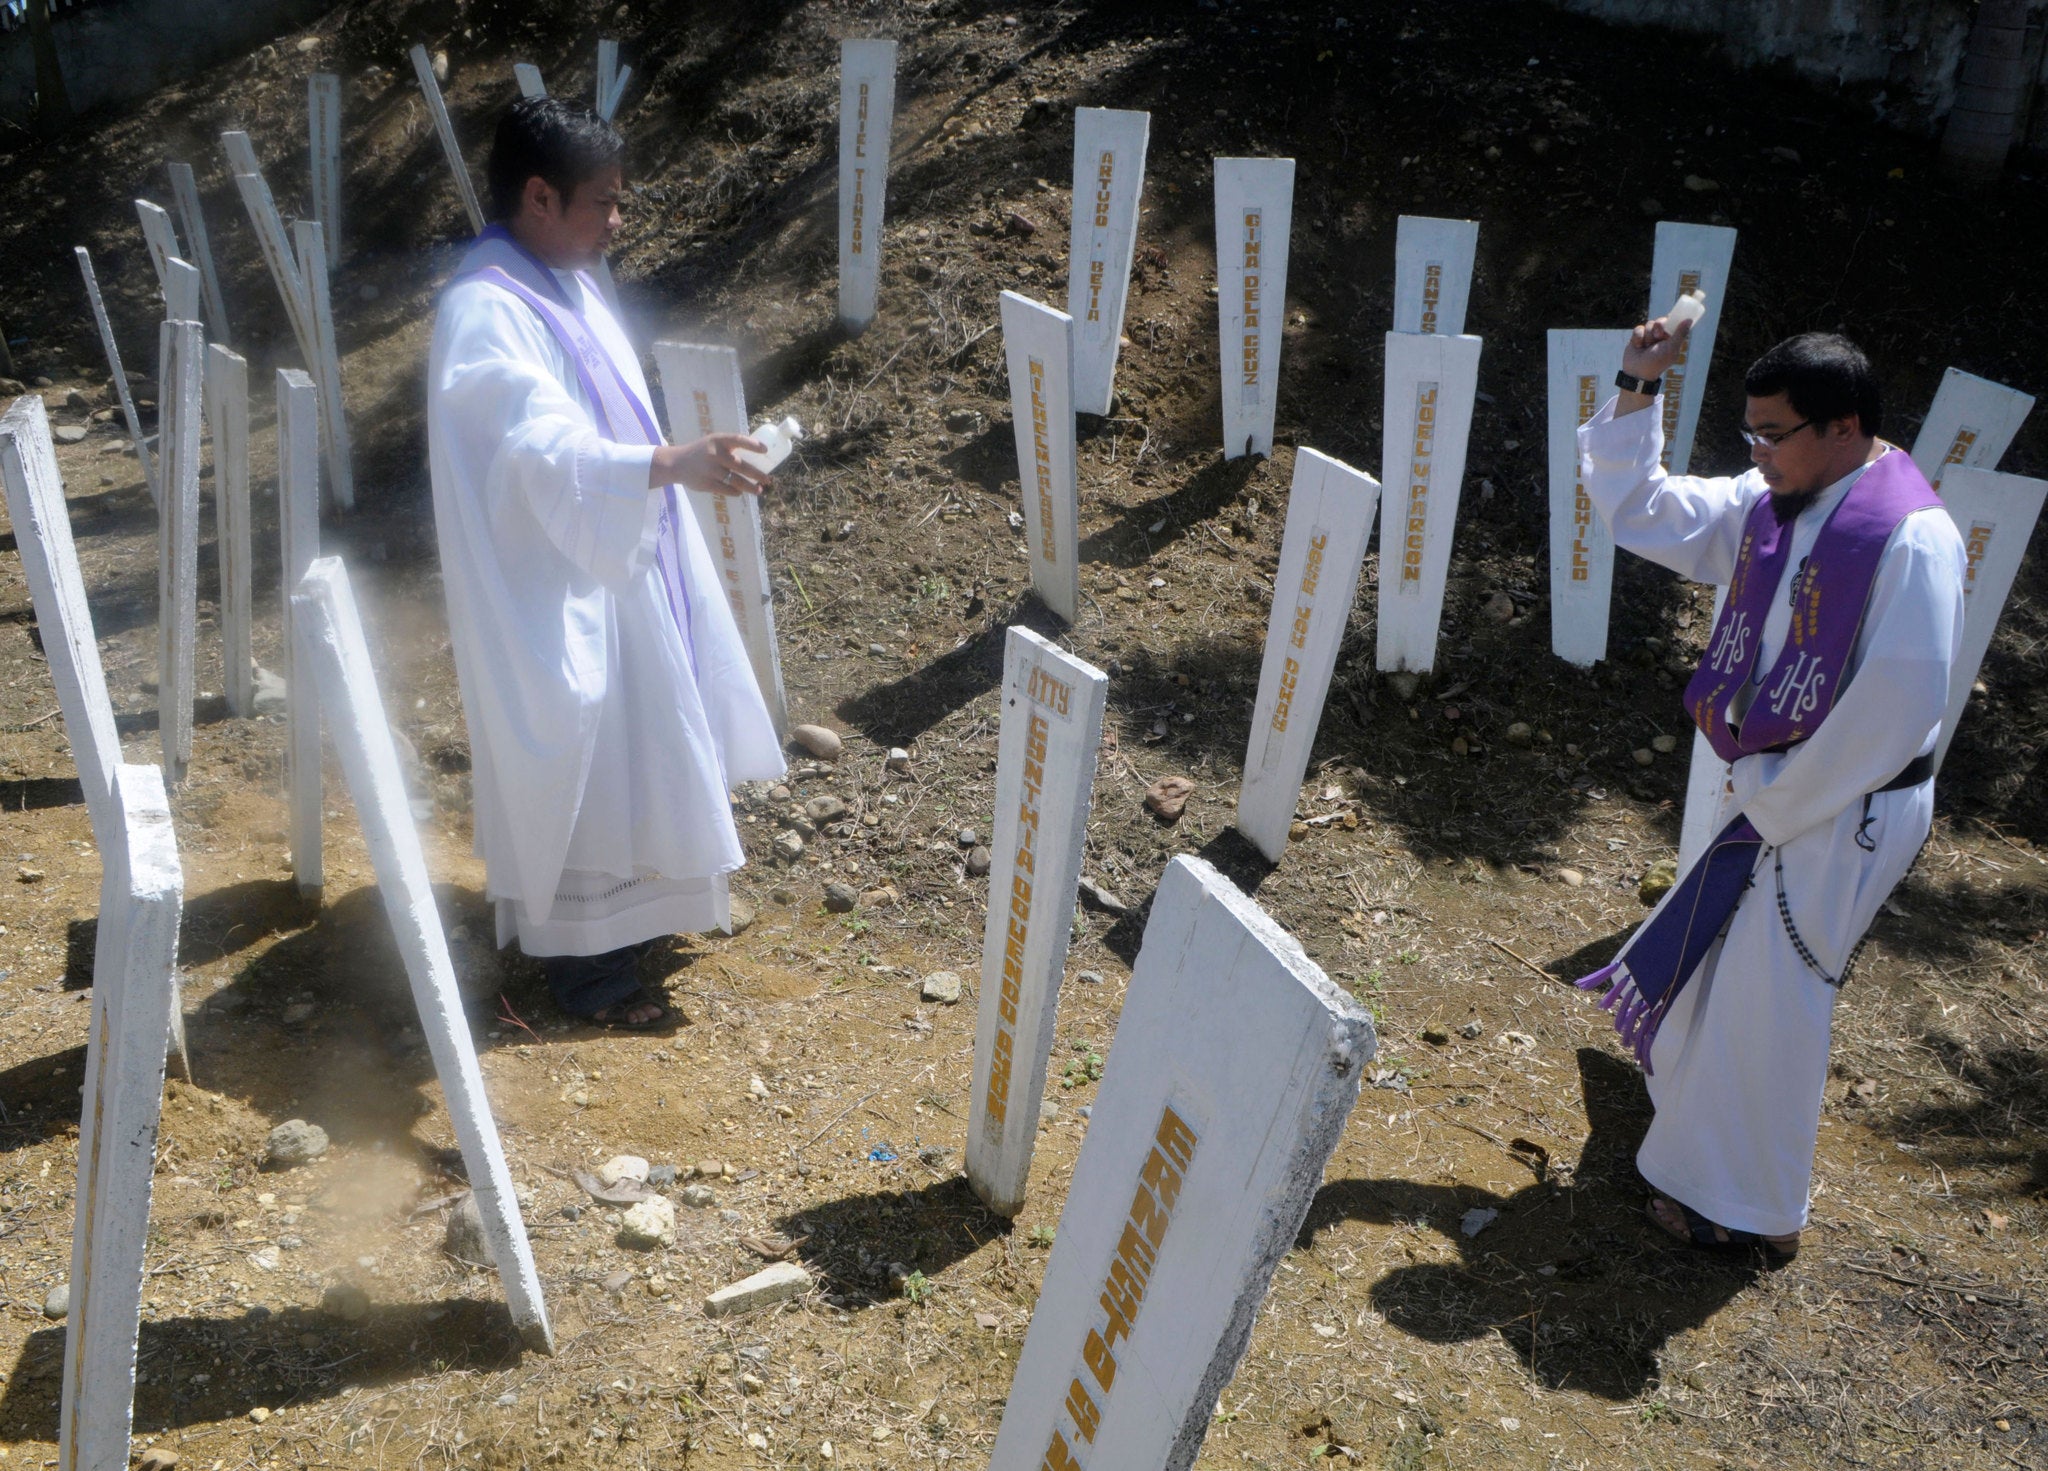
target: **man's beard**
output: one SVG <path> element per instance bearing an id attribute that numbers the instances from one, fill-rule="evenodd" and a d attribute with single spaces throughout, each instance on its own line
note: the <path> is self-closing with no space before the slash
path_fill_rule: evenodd
<path id="1" fill-rule="evenodd" d="M 1781 493 L 1773 491 L 1769 493 L 1770 506 L 1777 523 L 1782 526 L 1793 521 L 1819 498 L 1822 489 L 1817 488 L 1799 492 Z"/>

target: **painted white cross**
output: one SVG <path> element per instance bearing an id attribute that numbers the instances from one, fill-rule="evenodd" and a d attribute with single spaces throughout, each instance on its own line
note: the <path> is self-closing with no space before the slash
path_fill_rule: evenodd
<path id="1" fill-rule="evenodd" d="M 1082 107 L 1076 109 L 1068 299 L 1067 311 L 1074 321 L 1073 399 L 1078 412 L 1106 415 L 1110 412 L 1136 237 L 1149 137 L 1149 112 Z"/>
<path id="2" fill-rule="evenodd" d="M 1577 431 L 1612 393 L 1612 378 L 1631 334 L 1627 329 L 1552 330 L 1548 334 L 1548 429 L 1552 645 L 1555 655 L 1584 669 L 1606 657 L 1615 555 L 1612 533 L 1585 491 L 1580 469 Z"/>
<path id="3" fill-rule="evenodd" d="M 246 360 L 217 342 L 207 347 L 205 396 L 213 449 L 216 540 L 220 587 L 223 687 L 230 714 L 244 718 L 253 714 L 252 593 L 248 437 L 248 377 Z"/>
<path id="4" fill-rule="evenodd" d="M 1688 473 L 1703 396 L 1726 296 L 1737 232 L 1731 228 L 1662 221 L 1656 225 L 1648 320 L 1666 313 L 1682 292 L 1696 290 L 1705 293 L 1706 312 L 1695 324 L 1679 357 L 1663 375 L 1662 410 L 1665 441 L 1664 464 L 1672 474 Z"/>
<path id="5" fill-rule="evenodd" d="M 1377 668 L 1426 672 L 1433 669 L 1483 342 L 1477 337 L 1388 333 L 1386 339 L 1382 478 L 1387 503 L 1381 519 L 1377 640 Z"/>
<path id="6" fill-rule="evenodd" d="M 196 646 L 200 444 L 203 432 L 204 341 L 200 322 L 167 320 L 160 327 L 159 396 L 162 494 L 159 506 L 158 671 L 159 728 L 165 781 L 174 788 L 183 782 L 192 757 Z"/>
<path id="7" fill-rule="evenodd" d="M 999 308 L 1010 387 L 1026 536 L 1034 589 L 1056 615 L 1070 624 L 1077 618 L 1079 595 L 1077 445 L 1071 391 L 1072 317 L 1012 291 L 1000 293 Z"/>
<path id="8" fill-rule="evenodd" d="M 1945 472 L 1951 466 L 1994 468 L 2034 406 L 2034 398 L 2018 390 L 1950 367 L 1946 372 L 1910 451 L 1916 465 L 1938 492 L 1943 488 Z"/>
<path id="9" fill-rule="evenodd" d="M 481 233 L 485 226 L 485 218 L 454 131 L 439 84 L 433 72 L 431 59 L 423 45 L 415 44 L 408 53 L 447 161 L 451 169 L 474 233 Z"/>
<path id="10" fill-rule="evenodd" d="M 1215 158 L 1214 181 L 1224 458 L 1272 454 L 1280 359 L 1285 320 L 1285 298 L 1295 166 L 1293 159 Z"/>
<path id="11" fill-rule="evenodd" d="M 858 334 L 872 321 L 877 311 L 885 211 L 886 183 L 890 160 L 897 50 L 895 40 L 842 40 L 840 99 L 839 165 L 839 319 L 848 331 Z"/>
<path id="12" fill-rule="evenodd" d="M 1402 215 L 1397 222 L 1393 331 L 1460 336 L 1464 331 L 1475 260 L 1479 226 L 1476 221 Z"/>

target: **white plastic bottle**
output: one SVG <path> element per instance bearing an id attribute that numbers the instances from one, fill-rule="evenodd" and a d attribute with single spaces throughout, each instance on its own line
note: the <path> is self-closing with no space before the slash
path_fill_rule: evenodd
<path id="1" fill-rule="evenodd" d="M 788 416 L 778 423 L 765 421 L 751 430 L 751 437 L 764 445 L 764 452 L 735 451 L 735 457 L 763 474 L 770 474 L 785 460 L 792 450 L 795 442 L 803 437 L 803 431 L 799 422 L 794 416 Z"/>
<path id="2" fill-rule="evenodd" d="M 1695 328 L 1706 312 L 1707 304 L 1703 293 L 1695 290 L 1681 293 L 1665 318 L 1667 328 L 1674 336 L 1682 323 L 1691 323 Z"/>

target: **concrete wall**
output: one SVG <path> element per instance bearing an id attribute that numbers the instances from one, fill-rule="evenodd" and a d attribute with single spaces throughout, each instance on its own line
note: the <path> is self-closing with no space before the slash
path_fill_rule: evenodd
<path id="1" fill-rule="evenodd" d="M 76 113 L 137 97 L 304 25 L 333 6 L 336 0 L 110 0 L 75 12 L 60 12 L 52 23 L 70 102 Z M 28 119 L 33 101 L 35 69 L 29 31 L 26 26 L 0 35 L 0 118 L 22 123 Z"/>
<path id="2" fill-rule="evenodd" d="M 1975 7 L 1969 0 L 1548 0 L 1559 8 L 1617 24 L 1648 25 L 1717 38 L 1724 53 L 1738 65 L 1784 67 L 1825 91 L 1848 91 L 1868 100 L 1881 120 L 1910 132 L 1935 135 L 1950 109 Z M 2048 56 L 2044 56 L 2043 31 L 2048 25 L 2048 0 L 2036 0 L 2030 44 L 2038 82 L 2023 137 L 2031 148 L 2048 148 Z"/>

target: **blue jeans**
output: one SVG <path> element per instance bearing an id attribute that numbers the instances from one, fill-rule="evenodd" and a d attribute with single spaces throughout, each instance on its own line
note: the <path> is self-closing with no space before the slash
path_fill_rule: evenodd
<path id="1" fill-rule="evenodd" d="M 541 958 L 543 973 L 558 1009 L 571 1016 L 586 1017 L 634 997 L 641 989 L 636 966 L 647 945 L 642 943 L 591 956 L 556 956 Z"/>

